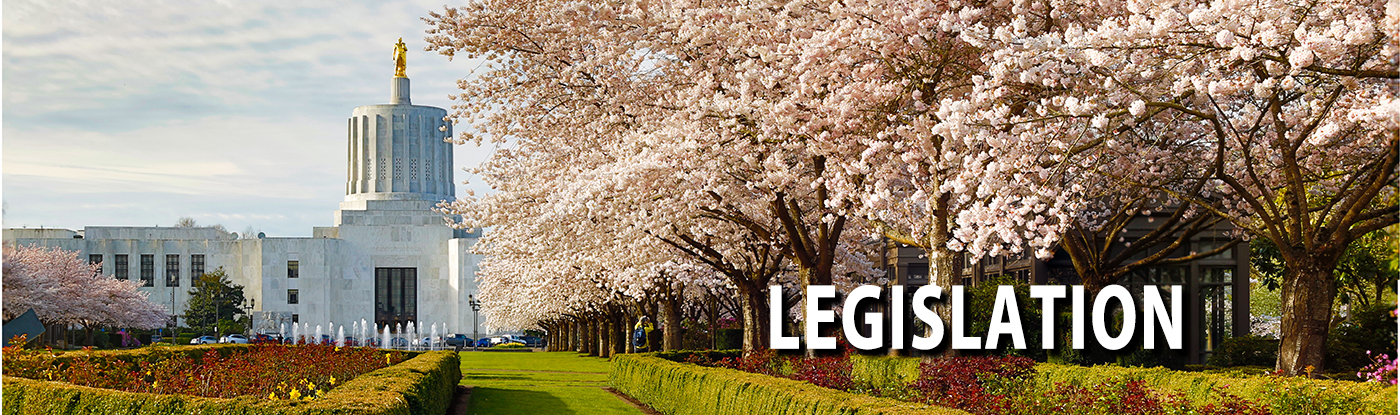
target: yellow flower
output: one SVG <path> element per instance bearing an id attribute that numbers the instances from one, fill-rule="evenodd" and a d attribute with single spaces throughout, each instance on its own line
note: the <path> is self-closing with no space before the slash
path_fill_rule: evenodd
<path id="1" fill-rule="evenodd" d="M 391 364 L 390 355 L 386 353 L 386 365 Z"/>
<path id="2" fill-rule="evenodd" d="M 336 383 L 336 379 L 333 375 L 329 380 L 330 384 L 334 385 Z"/>
<path id="3" fill-rule="evenodd" d="M 298 400 L 300 398 L 300 394 L 299 391 L 294 389 L 290 394 L 290 399 L 294 400 Z"/>
<path id="4" fill-rule="evenodd" d="M 275 393 L 271 393 L 270 391 L 268 398 L 270 400 L 275 400 L 277 399 Z"/>

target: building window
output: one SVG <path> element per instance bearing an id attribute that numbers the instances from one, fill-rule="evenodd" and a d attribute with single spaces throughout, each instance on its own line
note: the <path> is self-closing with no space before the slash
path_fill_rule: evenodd
<path id="1" fill-rule="evenodd" d="M 102 274 L 104 270 L 102 265 L 103 259 L 103 254 L 89 254 L 89 260 L 90 264 L 97 264 L 96 271 L 98 275 Z"/>
<path id="2" fill-rule="evenodd" d="M 299 261 L 292 260 L 287 262 L 287 278 L 299 278 Z"/>
<path id="3" fill-rule="evenodd" d="M 297 314 L 292 314 L 291 321 L 291 322 L 296 323 L 300 322 L 299 321 L 299 315 Z"/>
<path id="4" fill-rule="evenodd" d="M 928 263 L 910 263 L 907 267 L 907 280 L 924 280 L 928 278 Z"/>
<path id="5" fill-rule="evenodd" d="M 299 304 L 299 293 L 297 289 L 288 289 L 288 304 Z"/>
<path id="6" fill-rule="evenodd" d="M 177 287 L 180 285 L 179 280 L 179 272 L 180 262 L 178 254 L 168 254 L 166 257 L 165 270 L 167 287 Z"/>
<path id="7" fill-rule="evenodd" d="M 142 286 L 147 287 L 152 287 L 154 279 L 154 255 L 150 254 L 142 254 L 140 257 L 140 277 L 142 282 Z"/>
<path id="8" fill-rule="evenodd" d="M 205 256 L 202 254 L 191 255 L 191 274 L 192 280 L 197 278 L 205 273 Z"/>
<path id="9" fill-rule="evenodd" d="M 1206 240 L 1202 240 L 1193 243 L 1192 251 L 1191 254 L 1194 254 L 1208 252 L 1221 247 L 1223 245 L 1229 243 L 1229 241 Z M 1233 249 L 1226 249 L 1221 252 L 1202 259 L 1233 259 Z"/>
<path id="10" fill-rule="evenodd" d="M 115 254 L 115 261 L 114 278 L 124 280 L 129 279 L 129 266 L 128 255 L 124 254 Z"/>

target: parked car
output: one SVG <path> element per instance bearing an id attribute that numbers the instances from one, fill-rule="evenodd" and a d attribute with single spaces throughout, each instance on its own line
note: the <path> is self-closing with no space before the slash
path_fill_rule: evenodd
<path id="1" fill-rule="evenodd" d="M 151 335 L 150 338 L 150 343 L 153 344 L 163 342 L 164 339 L 162 335 Z"/>
<path id="2" fill-rule="evenodd" d="M 260 333 L 251 338 L 249 343 L 282 343 L 282 336 L 278 333 Z"/>
<path id="3" fill-rule="evenodd" d="M 219 339 L 218 343 L 237 344 L 248 344 L 249 342 L 248 338 L 241 334 L 230 334 L 226 335 Z"/>
<path id="4" fill-rule="evenodd" d="M 463 334 L 453 334 L 443 338 L 446 345 L 451 347 L 462 346 L 468 346 L 472 344 L 475 340 L 467 337 Z"/>
<path id="5" fill-rule="evenodd" d="M 542 338 L 537 337 L 533 336 L 522 336 L 513 340 L 520 342 L 530 347 L 543 347 L 544 342 Z"/>
<path id="6" fill-rule="evenodd" d="M 476 347 L 480 348 L 484 348 L 492 346 L 491 339 L 489 338 L 481 338 L 476 341 Z"/>
<path id="7" fill-rule="evenodd" d="M 211 335 L 206 335 L 193 338 L 190 343 L 191 345 L 214 344 L 219 343 L 219 339 Z"/>
<path id="8" fill-rule="evenodd" d="M 406 347 L 410 344 L 407 339 L 400 337 L 395 337 L 390 339 L 389 347 L 396 348 Z"/>
<path id="9" fill-rule="evenodd" d="M 344 346 L 353 347 L 360 346 L 360 341 L 352 336 L 347 336 L 342 339 Z"/>

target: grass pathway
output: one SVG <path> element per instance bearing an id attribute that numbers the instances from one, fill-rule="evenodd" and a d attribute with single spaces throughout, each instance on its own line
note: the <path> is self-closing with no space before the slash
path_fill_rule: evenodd
<path id="1" fill-rule="evenodd" d="M 495 415 L 524 414 L 643 414 L 640 410 L 606 390 L 609 361 L 600 358 L 580 357 L 572 352 L 524 353 L 462 352 L 461 357 L 463 378 L 460 384 L 473 387 L 468 414 Z"/>

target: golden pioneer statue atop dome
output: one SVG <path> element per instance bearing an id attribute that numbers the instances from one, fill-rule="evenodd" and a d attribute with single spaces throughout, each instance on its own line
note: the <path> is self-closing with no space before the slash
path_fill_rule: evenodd
<path id="1" fill-rule="evenodd" d="M 394 56 L 393 58 L 395 62 L 395 77 L 406 77 L 405 72 L 407 47 L 400 37 L 395 47 Z"/>

